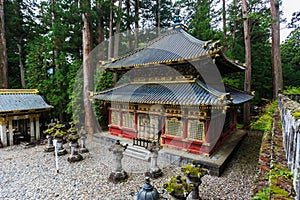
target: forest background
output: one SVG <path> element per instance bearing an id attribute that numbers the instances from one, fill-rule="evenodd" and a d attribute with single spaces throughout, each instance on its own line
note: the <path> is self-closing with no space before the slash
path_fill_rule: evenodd
<path id="1" fill-rule="evenodd" d="M 119 33 L 129 31 L 134 33 L 135 29 L 142 31 L 152 29 L 162 30 L 171 26 L 174 15 L 179 8 L 183 23 L 187 25 L 191 34 L 201 40 L 221 40 L 225 53 L 229 58 L 237 60 L 241 63 L 245 63 L 244 31 L 241 0 L 233 0 L 229 3 L 224 0 L 178 0 L 174 2 L 169 0 L 120 0 L 116 1 L 110 0 L 42 0 L 38 2 L 34 0 L 0 0 L 4 8 L 5 33 L 7 53 L 8 88 L 36 88 L 49 104 L 54 106 L 50 114 L 52 118 L 57 118 L 61 121 L 71 121 L 74 110 L 72 103 L 76 98 L 73 93 L 73 88 L 76 76 L 83 63 L 83 41 L 82 37 L 83 21 L 82 15 L 86 14 L 90 29 L 91 43 L 92 48 L 102 43 L 107 42 L 110 37 Z M 255 98 L 251 103 L 253 108 L 261 105 L 273 98 L 271 48 L 271 28 L 272 20 L 269 0 L 248 0 L 247 5 L 249 31 L 251 46 L 252 67 L 251 90 L 255 91 Z M 296 12 L 287 23 L 289 28 L 293 30 L 280 47 L 282 61 L 283 83 L 285 88 L 300 86 L 300 31 L 299 26 L 300 12 Z M 225 77 L 225 82 L 242 89 L 244 84 L 244 72 Z M 113 87 L 113 74 L 106 73 L 97 86 L 98 90 Z M 123 48 L 129 48 L 135 44 L 129 44 Z M 112 54 L 104 57 L 112 57 Z"/>

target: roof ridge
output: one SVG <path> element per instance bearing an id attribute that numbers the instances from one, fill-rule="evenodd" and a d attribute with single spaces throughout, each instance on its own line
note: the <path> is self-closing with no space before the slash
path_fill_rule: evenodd
<path id="1" fill-rule="evenodd" d="M 0 95 L 1 95 L 5 94 L 3 95 L 19 94 L 37 94 L 39 93 L 37 89 L 0 89 Z"/>
<path id="2" fill-rule="evenodd" d="M 173 34 L 180 31 L 176 30 L 170 30 L 168 31 L 167 31 L 159 36 L 153 39 L 143 46 L 135 49 L 121 56 L 119 56 L 116 58 L 112 58 L 112 61 L 106 62 L 104 62 L 104 66 L 105 65 L 109 63 L 113 63 L 117 61 L 130 56 L 150 46 L 156 42 L 169 35 Z"/>
<path id="3" fill-rule="evenodd" d="M 238 88 L 234 86 L 228 84 L 224 84 L 225 86 L 225 88 L 227 88 L 235 90 L 241 93 L 246 94 L 253 96 L 254 96 L 253 92 L 248 92 Z"/>
<path id="4" fill-rule="evenodd" d="M 217 97 L 223 97 L 221 96 L 229 94 L 227 92 L 223 92 L 217 91 L 217 90 L 213 88 L 211 86 L 210 88 L 212 88 L 213 89 L 209 89 L 209 87 L 207 84 L 204 85 L 204 83 L 197 79 L 196 82 L 198 85 L 204 89 Z M 221 93 L 219 94 L 217 94 L 217 92 Z M 214 90 L 216 91 L 213 91 Z"/>
<path id="5" fill-rule="evenodd" d="M 101 94 L 115 90 L 126 86 L 131 84 L 129 83 L 125 83 L 120 85 L 119 86 L 110 88 L 105 90 L 103 90 L 99 92 L 94 92 L 92 95 L 92 96 Z"/>

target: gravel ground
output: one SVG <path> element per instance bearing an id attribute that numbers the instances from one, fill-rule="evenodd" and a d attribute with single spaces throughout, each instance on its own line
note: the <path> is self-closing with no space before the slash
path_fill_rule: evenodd
<path id="1" fill-rule="evenodd" d="M 119 200 L 134 199 L 128 194 L 131 192 L 137 192 L 144 182 L 144 177 L 143 172 L 147 169 L 148 163 L 125 156 L 122 161 L 124 169 L 129 173 L 129 179 L 125 182 L 117 185 L 106 181 L 112 169 L 112 157 L 106 145 L 94 137 L 89 137 L 86 145 L 91 152 L 83 154 L 84 160 L 77 163 L 71 163 L 67 162 L 68 155 L 59 157 L 60 171 L 56 174 L 55 161 L 53 153 L 43 153 L 44 145 L 39 145 L 31 148 L 25 149 L 21 145 L 0 149 L 0 199 L 42 199 L 88 199 Z M 251 199 L 253 187 L 253 182 L 257 169 L 257 160 L 261 142 L 261 135 L 252 131 L 245 139 L 239 149 L 235 154 L 225 171 L 221 177 L 204 176 L 202 184 L 199 189 L 202 199 Z M 164 177 L 151 181 L 159 191 L 162 189 L 162 182 L 167 181 L 170 176 L 178 174 L 182 174 L 179 167 L 159 162 L 159 166 L 163 166 Z"/>

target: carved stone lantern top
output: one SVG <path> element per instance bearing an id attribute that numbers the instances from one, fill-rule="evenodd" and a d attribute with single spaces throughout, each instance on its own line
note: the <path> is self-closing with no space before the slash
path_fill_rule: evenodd
<path id="1" fill-rule="evenodd" d="M 155 187 L 150 184 L 150 179 L 149 177 L 145 177 L 145 183 L 144 185 L 134 197 L 134 200 L 143 200 L 147 199 L 152 200 L 157 200 L 161 199 L 160 196 L 160 194 Z"/>
<path id="2" fill-rule="evenodd" d="M 111 145 L 111 148 L 110 146 L 109 151 L 112 151 L 114 153 L 121 153 L 125 151 L 128 145 L 129 144 L 124 145 L 120 143 L 120 140 L 117 140 L 115 144 Z"/>

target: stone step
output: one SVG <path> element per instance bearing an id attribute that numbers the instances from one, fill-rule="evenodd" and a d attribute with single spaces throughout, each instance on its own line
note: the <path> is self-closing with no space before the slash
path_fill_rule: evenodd
<path id="1" fill-rule="evenodd" d="M 134 145 L 128 145 L 126 151 L 125 149 L 124 155 L 125 155 L 138 159 L 146 161 L 149 161 L 150 157 L 149 159 L 149 151 L 146 149 L 145 148 Z"/>

